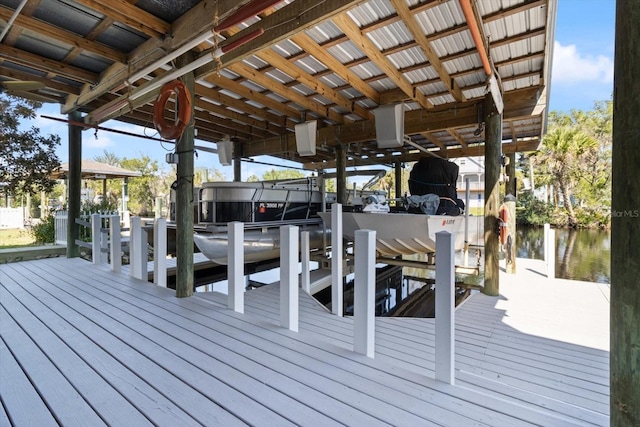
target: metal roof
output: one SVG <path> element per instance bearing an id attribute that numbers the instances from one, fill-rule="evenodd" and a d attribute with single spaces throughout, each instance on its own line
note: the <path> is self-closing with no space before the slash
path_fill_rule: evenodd
<path id="1" fill-rule="evenodd" d="M 97 124 L 112 118 L 151 127 L 152 104 L 160 88 L 136 98 L 138 92 L 177 67 L 175 59 L 155 65 L 128 86 L 124 82 L 152 63 L 209 31 L 211 38 L 191 48 L 196 56 L 210 55 L 213 50 L 262 27 L 264 34 L 196 69 L 195 118 L 199 141 L 218 142 L 227 134 L 238 141 L 243 158 L 267 154 L 304 163 L 313 168 L 334 166 L 336 144 L 347 144 L 350 165 L 414 160 L 423 155 L 414 145 L 446 157 L 482 154 L 482 135 L 473 135 L 478 126 L 478 113 L 487 92 L 487 77 L 459 0 L 324 0 L 251 1 L 145 0 L 112 1 L 108 0 L 0 0 L 0 29 L 8 30 L 0 45 L 0 88 L 8 81 L 37 81 L 44 87 L 16 94 L 60 103 L 62 113 L 80 110 L 87 124 Z M 544 131 L 555 18 L 556 0 L 480 0 L 471 2 L 490 60 L 501 81 L 504 103 L 503 153 L 536 149 Z M 379 106 L 399 102 L 405 105 L 405 132 L 415 144 L 389 150 L 376 147 L 373 110 Z M 318 147 L 316 156 L 300 157 L 296 152 L 294 124 L 313 119 L 318 119 Z M 255 16 L 214 34 L 214 28 L 243 7 L 253 3 L 273 4 Z"/>

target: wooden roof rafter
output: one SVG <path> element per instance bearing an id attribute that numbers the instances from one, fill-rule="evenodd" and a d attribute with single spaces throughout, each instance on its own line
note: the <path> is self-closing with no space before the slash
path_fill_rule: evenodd
<path id="1" fill-rule="evenodd" d="M 356 23 L 346 13 L 333 18 L 333 22 L 345 33 L 350 40 L 358 46 L 365 56 L 366 56 L 388 76 L 407 96 L 409 98 L 415 101 L 424 108 L 432 108 L 433 105 L 421 91 L 412 89 L 410 82 L 402 75 L 388 59 L 362 32 Z"/>
<path id="2" fill-rule="evenodd" d="M 448 73 L 444 67 L 443 63 L 439 58 L 437 54 L 424 36 L 424 32 L 416 21 L 414 16 L 410 11 L 405 0 L 390 0 L 412 37 L 425 55 L 429 62 L 440 78 L 440 79 L 456 101 L 462 102 L 466 100 L 458 84 Z"/>

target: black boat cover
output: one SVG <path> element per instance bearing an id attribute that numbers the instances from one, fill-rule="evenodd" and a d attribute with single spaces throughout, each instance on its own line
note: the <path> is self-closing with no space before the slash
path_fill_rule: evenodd
<path id="1" fill-rule="evenodd" d="M 457 194 L 456 185 L 459 168 L 457 164 L 440 158 L 432 157 L 423 157 L 414 165 L 410 173 L 409 182 L 409 191 L 413 195 L 437 194 L 440 198 L 440 203 L 436 214 L 449 215 L 459 215 L 464 208 L 464 202 L 458 198 Z"/>

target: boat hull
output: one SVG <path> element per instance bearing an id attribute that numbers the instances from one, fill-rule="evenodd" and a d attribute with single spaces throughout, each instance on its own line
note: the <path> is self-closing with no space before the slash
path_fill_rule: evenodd
<path id="1" fill-rule="evenodd" d="M 288 224 L 278 224 L 274 223 L 260 228 L 249 229 L 244 231 L 244 239 L 243 246 L 245 263 L 252 263 L 280 257 L 280 226 Z M 214 263 L 222 265 L 227 265 L 228 261 L 228 248 L 229 242 L 226 227 L 218 227 L 218 230 L 211 232 L 199 232 L 194 235 L 194 243 L 203 254 Z M 324 239 L 324 228 L 321 223 L 313 225 L 300 225 L 300 232 L 305 231 L 309 231 L 310 249 L 322 247 Z"/>
<path id="2" fill-rule="evenodd" d="M 392 256 L 431 253 L 435 252 L 435 241 L 437 232 L 446 231 L 454 235 L 454 244 L 457 249 L 462 249 L 464 245 L 464 216 L 431 215 L 396 213 L 367 213 L 343 212 L 343 233 L 346 238 L 353 240 L 355 235 L 355 231 L 361 229 L 376 230 L 376 250 L 380 256 Z M 319 214 L 327 226 L 331 229 L 331 212 Z"/>

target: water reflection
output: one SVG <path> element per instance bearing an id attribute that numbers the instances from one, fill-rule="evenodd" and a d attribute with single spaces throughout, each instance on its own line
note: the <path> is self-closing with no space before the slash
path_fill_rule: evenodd
<path id="1" fill-rule="evenodd" d="M 610 256 L 611 248 L 610 231 L 585 229 L 555 229 L 556 243 L 556 277 L 561 278 L 606 283 L 610 283 Z M 542 227 L 517 227 L 517 256 L 525 258 L 544 259 L 544 231 Z"/>

